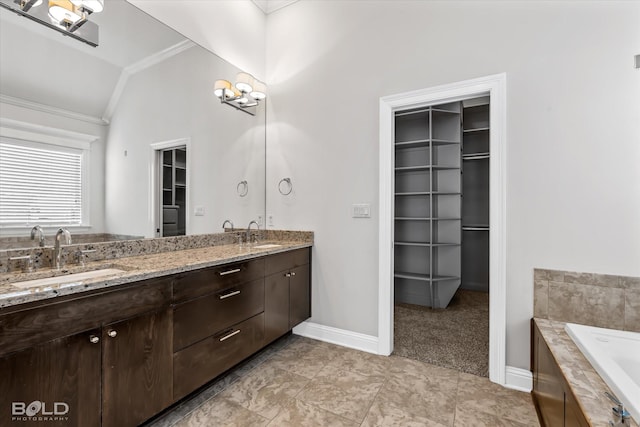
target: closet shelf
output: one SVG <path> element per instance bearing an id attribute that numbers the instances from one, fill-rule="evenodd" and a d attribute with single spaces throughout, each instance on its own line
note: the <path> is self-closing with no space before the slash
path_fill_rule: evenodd
<path id="1" fill-rule="evenodd" d="M 463 225 L 462 228 L 463 231 L 489 231 L 490 229 L 491 228 L 487 225 L 466 225 L 468 226 Z"/>
<path id="2" fill-rule="evenodd" d="M 406 166 L 396 167 L 395 170 L 397 172 L 407 172 L 417 171 L 440 170 L 451 170 L 460 169 L 460 166 L 444 165 L 422 165 L 418 166 Z"/>
<path id="3" fill-rule="evenodd" d="M 450 114 L 459 115 L 461 114 L 460 111 L 449 110 L 438 108 L 432 108 L 432 111 L 438 113 L 445 113 Z"/>
<path id="4" fill-rule="evenodd" d="M 414 242 L 400 241 L 396 241 L 393 245 L 400 246 L 410 246 L 429 247 L 433 247 L 456 246 L 460 246 L 461 244 L 460 243 L 446 242 L 436 242 L 432 243 L 428 242 Z"/>
<path id="5" fill-rule="evenodd" d="M 398 196 L 413 196 L 440 195 L 461 195 L 461 193 L 459 192 L 437 192 L 439 191 L 432 192 L 426 191 L 424 192 L 410 192 L 396 193 L 393 195 Z"/>
<path id="6" fill-rule="evenodd" d="M 462 157 L 463 160 L 472 160 L 489 159 L 490 157 L 490 153 L 486 152 L 481 153 L 465 154 Z"/>
<path id="7" fill-rule="evenodd" d="M 491 129 L 488 127 L 478 127 L 480 128 L 463 129 L 463 132 L 466 133 L 477 132 L 488 131 Z"/>
<path id="8" fill-rule="evenodd" d="M 428 147 L 430 144 L 439 146 L 442 145 L 447 145 L 460 144 L 460 142 L 458 141 L 442 139 L 422 139 L 418 140 L 404 141 L 396 142 L 395 145 L 396 149 L 419 148 L 424 147 Z"/>
<path id="9" fill-rule="evenodd" d="M 457 276 L 437 275 L 433 275 L 409 272 L 395 271 L 394 273 L 394 277 L 397 278 L 409 279 L 422 281 L 429 282 L 433 282 L 449 280 L 458 280 L 461 278 Z"/>
<path id="10" fill-rule="evenodd" d="M 451 217 L 439 217 L 441 218 L 435 217 L 395 217 L 395 220 L 402 221 L 431 221 L 429 220 L 438 221 L 457 220 L 461 220 L 461 218 Z"/>

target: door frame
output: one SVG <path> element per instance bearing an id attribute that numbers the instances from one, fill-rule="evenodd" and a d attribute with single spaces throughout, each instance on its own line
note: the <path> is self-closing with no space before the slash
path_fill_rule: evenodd
<path id="1" fill-rule="evenodd" d="M 185 202 L 185 235 L 191 234 L 190 219 L 190 200 L 191 184 L 190 180 L 191 162 L 191 141 L 189 137 L 152 143 L 150 144 L 149 171 L 149 211 L 148 216 L 149 230 L 146 237 L 158 237 L 156 231 L 158 228 L 162 228 L 162 209 L 160 203 L 162 199 L 161 170 L 159 167 L 159 152 L 168 149 L 180 148 L 184 146 L 186 149 L 186 178 L 185 183 L 186 187 Z"/>
<path id="2" fill-rule="evenodd" d="M 489 378 L 492 382 L 504 385 L 506 381 L 506 73 L 502 73 L 384 97 L 380 98 L 379 111 L 380 128 L 379 141 L 379 285 L 378 320 L 378 354 L 390 355 L 393 350 L 394 304 L 393 267 L 394 197 L 394 115 L 396 111 L 461 100 L 479 96 L 490 96 L 490 201 L 489 275 L 490 279 L 489 312 Z"/>

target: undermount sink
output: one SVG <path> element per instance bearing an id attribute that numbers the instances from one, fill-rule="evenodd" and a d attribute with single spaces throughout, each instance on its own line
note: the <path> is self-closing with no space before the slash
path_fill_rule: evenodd
<path id="1" fill-rule="evenodd" d="M 254 249 L 268 249 L 280 247 L 283 246 L 280 244 L 263 244 L 259 245 L 253 246 Z"/>
<path id="2" fill-rule="evenodd" d="M 45 286 L 58 285 L 73 283 L 80 283 L 85 280 L 105 277 L 117 275 L 126 272 L 126 270 L 115 268 L 104 268 L 106 269 L 101 269 L 77 273 L 57 276 L 31 280 L 16 282 L 12 283 L 13 286 L 23 289 Z"/>

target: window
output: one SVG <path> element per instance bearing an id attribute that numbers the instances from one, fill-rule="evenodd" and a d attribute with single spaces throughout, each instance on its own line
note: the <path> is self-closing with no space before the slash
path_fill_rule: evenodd
<path id="1" fill-rule="evenodd" d="M 0 143 L 0 227 L 19 227 L 35 225 L 50 226 L 62 226 L 85 225 L 88 219 L 84 208 L 86 204 L 83 179 L 87 150 L 50 144 L 7 138 L 1 138 Z"/>

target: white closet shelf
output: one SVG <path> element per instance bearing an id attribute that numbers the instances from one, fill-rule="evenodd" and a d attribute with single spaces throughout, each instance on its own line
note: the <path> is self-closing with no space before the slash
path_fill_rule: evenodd
<path id="1" fill-rule="evenodd" d="M 488 131 L 491 129 L 488 127 L 478 127 L 480 128 L 463 129 L 464 134 L 465 133 L 476 132 Z"/>
<path id="2" fill-rule="evenodd" d="M 426 191 L 424 192 L 409 192 L 395 193 L 395 196 L 416 196 L 437 195 L 444 195 L 442 196 L 451 195 L 459 195 L 462 193 L 458 192 L 432 192 Z"/>
<path id="3" fill-rule="evenodd" d="M 490 229 L 491 228 L 487 225 L 463 225 L 462 228 L 463 231 L 489 231 Z"/>
<path id="4" fill-rule="evenodd" d="M 442 217 L 438 218 L 430 217 L 395 217 L 395 220 L 404 221 L 429 221 L 431 220 L 436 221 L 457 220 L 461 220 L 461 218 L 449 217 Z"/>
<path id="5" fill-rule="evenodd" d="M 449 140 L 443 139 L 419 139 L 421 140 L 401 141 L 395 143 L 395 147 L 398 149 L 427 147 L 431 144 L 436 145 L 447 145 L 460 144 L 460 141 Z"/>
<path id="6" fill-rule="evenodd" d="M 458 280 L 461 278 L 457 276 L 437 275 L 433 275 L 418 273 L 407 272 L 395 271 L 394 273 L 394 277 L 399 278 L 415 280 L 423 281 L 428 282 L 433 282 L 449 280 Z"/>
<path id="7" fill-rule="evenodd" d="M 438 113 L 443 113 L 460 115 L 461 113 L 460 111 L 450 110 L 439 108 L 432 108 L 432 111 Z"/>
<path id="8" fill-rule="evenodd" d="M 413 242 L 401 241 L 397 241 L 393 244 L 399 246 L 410 246 L 429 247 L 433 247 L 456 246 L 460 246 L 461 244 L 460 243 L 448 242 L 432 242 L 434 243 L 426 242 Z"/>
<path id="9" fill-rule="evenodd" d="M 484 153 L 480 153 L 464 154 L 462 157 L 463 160 L 472 160 L 489 159 L 490 157 L 490 153 L 486 152 L 487 153 L 482 152 Z"/>

